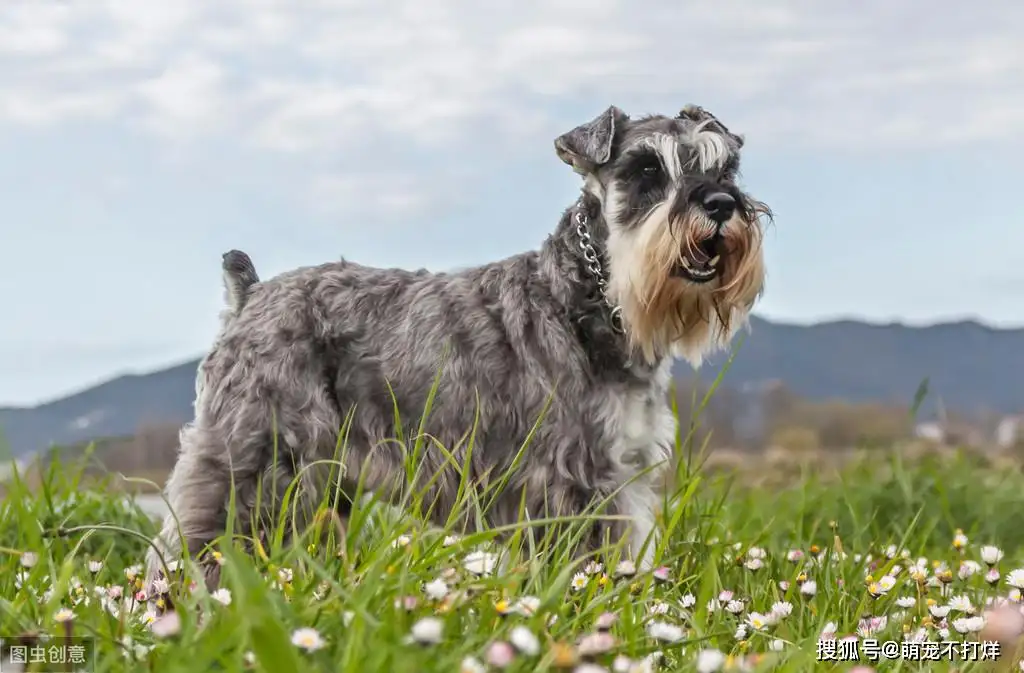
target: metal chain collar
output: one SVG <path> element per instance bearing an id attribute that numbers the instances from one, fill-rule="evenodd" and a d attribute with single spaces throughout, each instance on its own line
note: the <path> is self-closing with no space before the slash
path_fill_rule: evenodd
<path id="1" fill-rule="evenodd" d="M 621 307 L 615 304 L 608 296 L 607 283 L 597 251 L 593 245 L 587 217 L 584 212 L 582 199 L 577 202 L 575 217 L 577 233 L 580 239 L 580 245 L 588 269 L 595 278 L 603 300 L 610 312 L 610 322 L 614 331 L 620 334 L 624 332 Z"/>

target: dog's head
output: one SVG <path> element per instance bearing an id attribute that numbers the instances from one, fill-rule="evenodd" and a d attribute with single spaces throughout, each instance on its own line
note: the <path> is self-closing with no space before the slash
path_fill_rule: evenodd
<path id="1" fill-rule="evenodd" d="M 621 307 L 624 326 L 631 341 L 650 361 L 670 353 L 684 356 L 696 365 L 708 351 L 725 346 L 762 291 L 765 273 L 762 249 L 762 216 L 772 217 L 768 207 L 741 190 L 737 183 L 743 139 L 732 133 L 711 114 L 695 106 L 686 106 L 676 117 L 652 116 L 633 120 L 613 105 L 598 117 L 556 138 L 556 154 L 585 178 L 585 190 L 600 200 L 608 236 L 604 242 L 609 298 Z"/>

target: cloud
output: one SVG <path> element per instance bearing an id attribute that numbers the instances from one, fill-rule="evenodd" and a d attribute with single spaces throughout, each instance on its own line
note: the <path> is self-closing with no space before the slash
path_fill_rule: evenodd
<path id="1" fill-rule="evenodd" d="M 386 2 L 347 0 L 177 0 L 173 3 L 106 0 L 88 2 L 9 0 L 0 16 L 0 124 L 44 126 L 88 119 L 143 129 L 163 142 L 174 143 L 211 137 L 251 150 L 304 157 L 310 163 L 313 194 L 332 184 L 344 193 L 359 192 L 371 176 L 354 176 L 367 153 L 387 150 L 389 163 L 369 168 L 375 174 L 417 152 L 440 152 L 452 162 L 483 142 L 496 153 L 549 143 L 553 137 L 614 101 L 629 111 L 672 111 L 690 101 L 706 105 L 760 148 L 868 152 L 1008 141 L 1024 136 L 1024 56 L 1018 38 L 1024 27 L 1024 5 L 1005 0 L 939 9 L 878 0 L 845 3 L 793 0 L 768 4 L 729 0 L 712 3 L 659 1 L 640 4 L 623 0 L 393 0 Z M 391 197 L 382 209 L 401 214 L 430 190 L 414 184 L 420 178 L 403 179 L 408 198 Z M 327 157 L 350 157 L 327 169 Z M 447 175 L 442 161 L 432 179 Z"/>
<path id="2" fill-rule="evenodd" d="M 320 175 L 314 178 L 308 193 L 309 203 L 312 209 L 328 217 L 345 216 L 356 218 L 374 216 L 381 220 L 395 220 L 432 211 L 445 203 L 443 197 L 428 189 L 415 174 L 371 174 L 346 172 L 342 173 Z"/>

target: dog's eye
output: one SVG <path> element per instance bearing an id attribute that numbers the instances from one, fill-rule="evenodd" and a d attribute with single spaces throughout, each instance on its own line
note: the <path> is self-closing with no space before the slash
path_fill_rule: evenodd
<path id="1" fill-rule="evenodd" d="M 644 177 L 649 178 L 657 176 L 660 172 L 660 165 L 655 163 L 644 165 L 641 169 L 641 175 Z"/>

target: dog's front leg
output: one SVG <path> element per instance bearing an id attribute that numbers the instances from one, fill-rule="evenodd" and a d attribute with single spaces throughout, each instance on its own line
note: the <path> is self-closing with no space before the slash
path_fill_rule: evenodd
<path id="1" fill-rule="evenodd" d="M 197 556 L 203 548 L 224 532 L 226 520 L 226 505 L 231 484 L 231 474 L 223 448 L 209 443 L 210 434 L 191 424 L 181 431 L 181 454 L 167 482 L 166 495 L 171 512 L 165 519 L 162 530 L 147 554 L 147 585 L 157 578 L 165 563 L 180 562 L 186 550 L 190 556 Z M 217 584 L 219 566 L 204 563 L 204 574 L 207 585 L 212 588 Z M 182 539 L 186 548 L 182 550 Z"/>
<path id="2" fill-rule="evenodd" d="M 658 540 L 656 536 L 656 509 L 659 503 L 659 497 L 653 488 L 641 479 L 626 484 L 615 496 L 616 511 L 625 519 L 613 528 L 620 540 L 624 538 L 625 548 L 630 559 L 634 561 L 641 570 L 653 570 L 654 555 Z"/>

